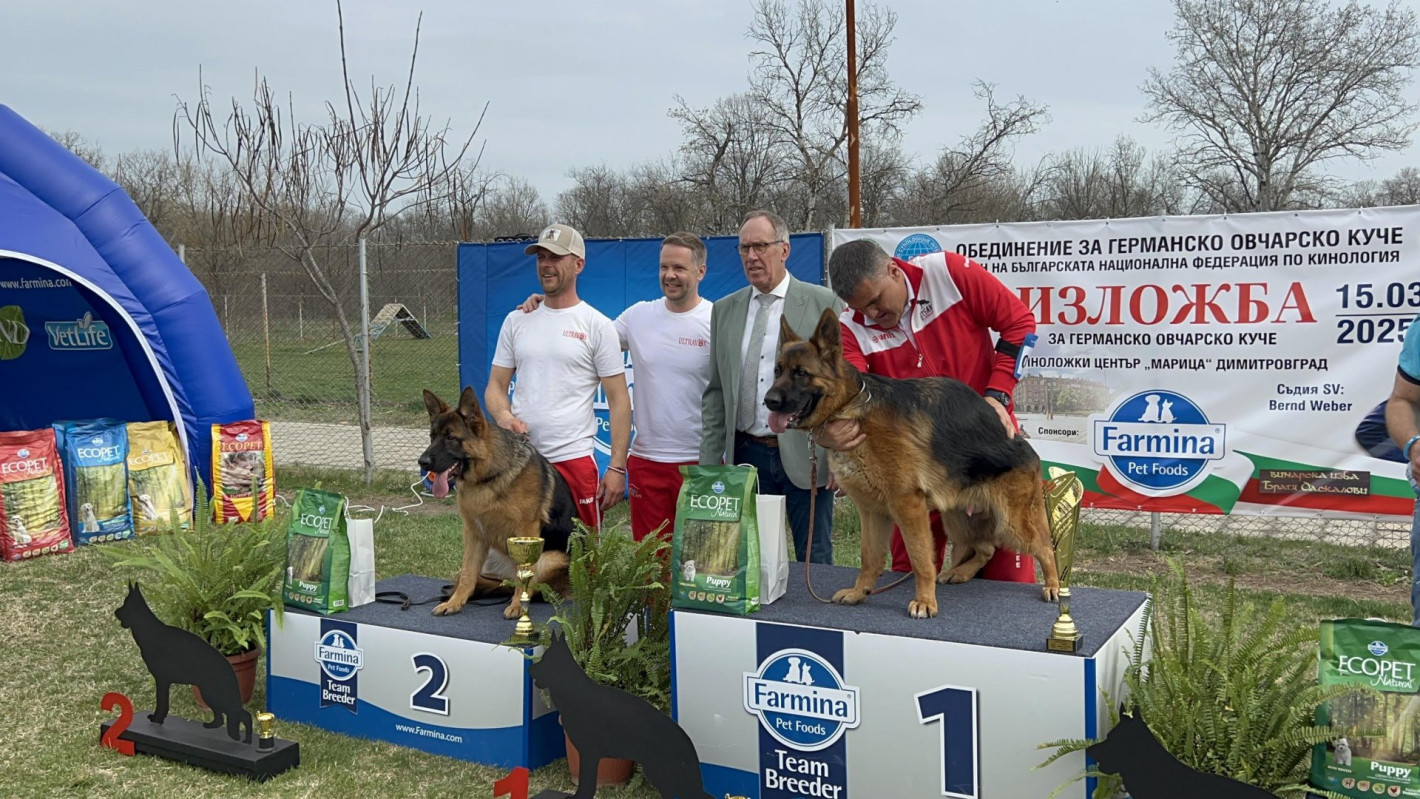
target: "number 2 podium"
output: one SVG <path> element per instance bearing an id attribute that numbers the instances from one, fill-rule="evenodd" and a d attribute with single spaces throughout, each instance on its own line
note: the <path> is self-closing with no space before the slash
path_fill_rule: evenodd
<path id="1" fill-rule="evenodd" d="M 911 580 L 856 607 L 820 604 L 807 593 L 803 564 L 793 563 L 788 595 L 747 618 L 686 610 L 671 612 L 673 711 L 698 748 L 707 792 L 716 797 L 846 799 L 940 797 L 959 799 L 1042 799 L 1086 767 L 1082 752 L 1035 771 L 1051 752 L 1036 747 L 1050 740 L 1103 736 L 1109 718 L 1104 691 L 1116 699 L 1143 613 L 1145 593 L 1073 587 L 1072 613 L 1085 639 L 1075 655 L 1047 651 L 1046 641 L 1058 607 L 1041 599 L 1039 586 L 978 580 L 938 587 L 939 616 L 926 621 L 907 617 Z M 824 597 L 851 585 L 857 569 L 813 565 L 814 590 Z M 1086 799 L 1094 783 L 1081 780 L 1060 796 Z"/>
<path id="2" fill-rule="evenodd" d="M 349 735 L 374 739 L 492 766 L 537 768 L 565 755 L 565 744 L 556 713 L 543 702 L 527 671 L 527 662 L 519 651 L 498 644 L 513 634 L 514 622 L 503 619 L 506 597 L 492 605 L 467 605 L 459 615 L 432 617 L 433 602 L 401 610 L 399 605 L 368 604 L 328 617 L 287 607 L 281 624 L 271 619 L 268 625 L 267 687 L 268 707 L 279 719 L 300 722 Z M 407 575 L 379 581 L 378 591 L 402 591 L 416 603 L 439 595 L 443 580 Z M 543 602 L 531 605 L 532 616 L 544 624 L 551 610 Z"/>

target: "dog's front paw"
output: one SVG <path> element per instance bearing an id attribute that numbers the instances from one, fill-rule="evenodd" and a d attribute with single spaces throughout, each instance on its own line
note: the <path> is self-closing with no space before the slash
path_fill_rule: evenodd
<path id="1" fill-rule="evenodd" d="M 935 598 L 929 600 L 915 599 L 909 603 L 908 609 L 910 617 L 917 619 L 924 619 L 934 617 L 937 615 L 938 610 Z"/>
<path id="2" fill-rule="evenodd" d="M 518 619 L 522 614 L 522 609 L 520 604 L 511 604 L 506 606 L 504 612 L 505 619 L 510 620 Z"/>
<path id="3" fill-rule="evenodd" d="M 862 603 L 867 597 L 867 592 L 854 588 L 838 590 L 832 597 L 831 601 L 836 604 L 855 605 Z"/>
<path id="4" fill-rule="evenodd" d="M 464 603 L 451 599 L 436 606 L 433 610 L 433 615 L 440 616 L 454 615 L 460 612 Z"/>
<path id="5" fill-rule="evenodd" d="M 1049 602 L 1058 602 L 1060 593 L 1060 589 L 1058 584 L 1053 585 L 1047 584 L 1042 587 L 1043 600 Z"/>

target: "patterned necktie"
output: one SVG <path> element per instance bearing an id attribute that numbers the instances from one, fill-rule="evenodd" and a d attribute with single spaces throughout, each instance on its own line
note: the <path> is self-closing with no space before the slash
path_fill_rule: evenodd
<path id="1" fill-rule="evenodd" d="M 758 390 L 759 366 L 771 303 L 777 299 L 777 295 L 762 293 L 756 296 L 759 306 L 755 315 L 749 344 L 742 369 L 737 416 L 737 429 L 746 430 L 753 427 L 758 405 L 761 399 Z"/>

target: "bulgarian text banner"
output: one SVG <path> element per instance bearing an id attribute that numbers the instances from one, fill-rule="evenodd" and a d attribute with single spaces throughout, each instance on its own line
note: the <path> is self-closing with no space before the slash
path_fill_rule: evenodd
<path id="1" fill-rule="evenodd" d="M 1024 357 L 1015 399 L 1021 425 L 1044 462 L 1076 470 L 1086 484 L 1090 506 L 1176 512 L 1345 517 L 1411 516 L 1415 497 L 1400 461 L 1373 456 L 1358 440 L 1358 427 L 1391 393 L 1404 332 L 1420 312 L 1420 205 L 1378 209 L 834 231 L 833 245 L 866 236 L 902 259 L 942 250 L 961 252 L 993 272 L 1030 306 L 1038 324 L 1036 346 Z"/>

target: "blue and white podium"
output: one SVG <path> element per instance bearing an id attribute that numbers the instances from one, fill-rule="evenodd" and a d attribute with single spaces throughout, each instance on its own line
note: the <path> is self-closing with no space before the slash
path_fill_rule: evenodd
<path id="1" fill-rule="evenodd" d="M 1117 698 L 1146 601 L 1145 593 L 1073 588 L 1072 613 L 1085 637 L 1077 655 L 1048 652 L 1045 643 L 1058 606 L 1041 600 L 1038 586 L 977 580 L 938 588 L 939 616 L 925 621 L 907 617 L 911 580 L 856 607 L 820 604 L 805 589 L 803 564 L 791 564 L 789 594 L 748 618 L 677 609 L 671 614 L 673 713 L 697 746 L 707 791 L 713 796 L 755 799 L 862 799 L 936 797 L 959 799 L 1042 799 L 1086 767 L 1082 752 L 1035 771 L 1051 752 L 1036 747 L 1053 739 L 1102 737 L 1109 717 L 1103 691 Z M 817 565 L 812 570 L 815 591 L 826 598 L 853 582 L 857 569 Z M 1078 781 L 1060 795 L 1072 799 L 1087 799 L 1094 782 Z"/>
<path id="2" fill-rule="evenodd" d="M 402 609 L 394 604 L 368 604 L 329 617 L 287 607 L 282 623 L 268 622 L 267 692 L 269 709 L 278 717 L 357 737 L 365 737 L 492 766 L 538 768 L 565 755 L 565 743 L 556 712 L 545 704 L 527 672 L 527 661 L 518 650 L 498 645 L 513 633 L 514 622 L 503 619 L 506 598 L 494 604 L 465 606 L 461 613 L 446 617 L 432 616 L 433 603 Z M 403 591 L 416 602 L 439 595 L 444 580 L 408 575 L 379 581 L 377 591 Z M 530 614 L 544 624 L 551 611 L 546 603 L 534 602 Z"/>

